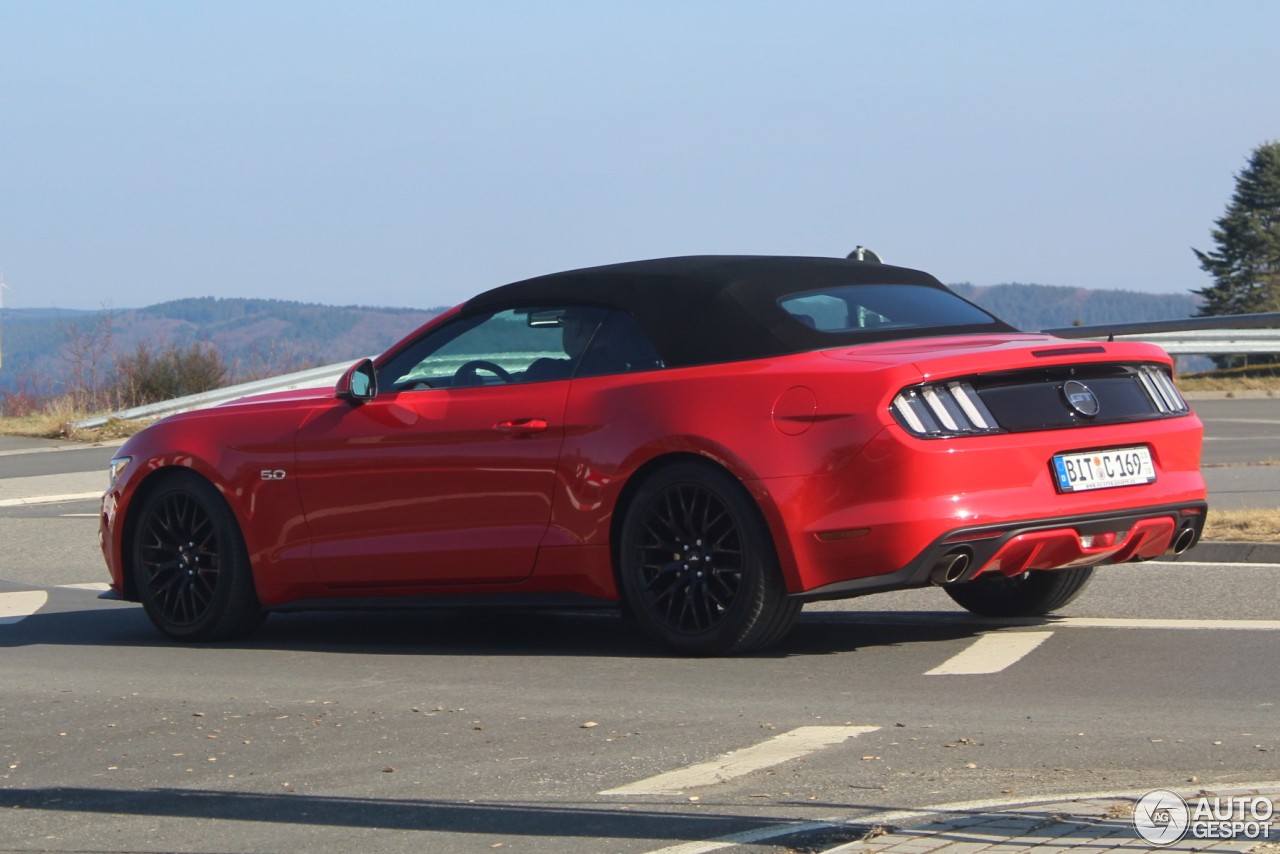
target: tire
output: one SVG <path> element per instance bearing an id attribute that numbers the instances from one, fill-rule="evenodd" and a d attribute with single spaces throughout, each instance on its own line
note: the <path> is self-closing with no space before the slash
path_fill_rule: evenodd
<path id="1" fill-rule="evenodd" d="M 1032 571 L 1011 577 L 1002 576 L 982 577 L 972 582 L 944 587 L 949 596 L 957 603 L 974 614 L 990 617 L 1022 617 L 1043 616 L 1068 604 L 1081 594 L 1093 574 L 1094 567 L 1077 567 L 1067 569 L 1043 571 Z"/>
<path id="2" fill-rule="evenodd" d="M 665 645 L 685 654 L 710 656 L 744 652 L 777 643 L 788 632 L 801 605 L 787 597 L 773 544 L 758 510 L 739 482 L 720 469 L 693 462 L 679 462 L 658 470 L 642 484 L 628 508 L 621 527 L 618 571 L 625 604 L 645 631 Z"/>
<path id="3" fill-rule="evenodd" d="M 153 624 L 168 638 L 186 642 L 225 640 L 241 637 L 261 624 L 263 615 L 257 599 L 246 549 L 234 516 L 219 492 L 207 481 L 191 472 L 173 473 L 143 498 L 133 527 L 131 570 L 137 594 Z"/>

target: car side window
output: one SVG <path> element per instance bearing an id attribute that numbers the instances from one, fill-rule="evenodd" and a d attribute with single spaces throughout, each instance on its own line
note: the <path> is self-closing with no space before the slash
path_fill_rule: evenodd
<path id="1" fill-rule="evenodd" d="M 653 370 L 664 367 L 663 361 L 647 336 L 633 317 L 621 311 L 612 311 L 607 314 L 578 367 L 576 376 L 592 376 Z"/>
<path id="2" fill-rule="evenodd" d="M 809 328 L 834 333 L 873 331 L 895 328 L 923 329 L 970 325 L 992 325 L 998 322 L 995 318 L 946 289 L 906 284 L 866 284 L 846 286 L 788 295 L 779 299 L 778 304 L 792 319 Z"/>
<path id="3" fill-rule="evenodd" d="M 379 378 L 380 387 L 397 391 L 535 382 L 570 378 L 607 312 L 600 308 L 565 306 L 515 308 L 484 315 L 459 318 L 425 335 L 382 365 Z"/>

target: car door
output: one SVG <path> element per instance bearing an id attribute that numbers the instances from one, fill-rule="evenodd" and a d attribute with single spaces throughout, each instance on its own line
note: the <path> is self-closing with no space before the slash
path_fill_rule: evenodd
<path id="1" fill-rule="evenodd" d="M 563 438 L 563 418 L 574 357 L 563 349 L 562 309 L 514 309 L 454 319 L 379 362 L 379 394 L 360 406 L 341 402 L 317 414 L 298 434 L 296 467 L 306 520 L 313 542 L 313 563 L 321 582 L 342 588 L 488 584 L 519 581 L 529 575 L 549 521 L 556 466 Z"/>

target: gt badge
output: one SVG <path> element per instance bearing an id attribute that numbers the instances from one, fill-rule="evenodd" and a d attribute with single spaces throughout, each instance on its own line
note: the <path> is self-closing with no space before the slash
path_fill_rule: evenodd
<path id="1" fill-rule="evenodd" d="M 1068 380 L 1062 387 L 1063 394 L 1069 407 L 1081 416 L 1092 418 L 1098 414 L 1100 408 L 1100 404 L 1094 392 L 1083 383 L 1075 380 Z"/>

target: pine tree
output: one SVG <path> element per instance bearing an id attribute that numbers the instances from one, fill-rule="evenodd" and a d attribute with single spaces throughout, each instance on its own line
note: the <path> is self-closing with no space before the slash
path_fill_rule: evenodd
<path id="1" fill-rule="evenodd" d="M 1237 175 L 1235 191 L 1224 215 L 1216 221 L 1212 235 L 1217 248 L 1210 252 L 1194 251 L 1203 269 L 1213 277 L 1215 284 L 1194 292 L 1204 297 L 1201 316 L 1214 316 L 1239 313 L 1280 311 L 1280 142 L 1269 142 L 1255 149 L 1246 168 Z"/>

